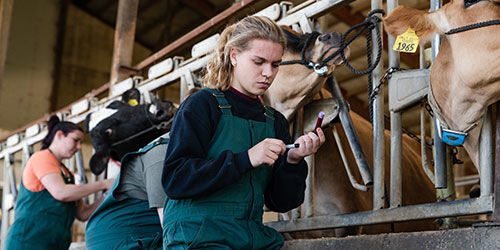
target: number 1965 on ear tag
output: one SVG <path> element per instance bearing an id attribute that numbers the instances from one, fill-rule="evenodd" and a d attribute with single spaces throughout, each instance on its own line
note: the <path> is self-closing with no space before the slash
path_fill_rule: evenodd
<path id="1" fill-rule="evenodd" d="M 415 53 L 417 49 L 419 41 L 419 39 L 414 30 L 410 28 L 409 27 L 407 31 L 406 32 L 402 34 L 397 36 L 393 49 L 395 51 L 409 53 Z"/>

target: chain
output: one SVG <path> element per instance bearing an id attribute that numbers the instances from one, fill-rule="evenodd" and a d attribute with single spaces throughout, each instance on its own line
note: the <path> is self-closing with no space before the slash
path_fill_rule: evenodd
<path id="1" fill-rule="evenodd" d="M 402 128 L 402 132 L 406 134 L 407 136 L 416 141 L 420 144 L 422 143 L 422 141 L 416 134 L 409 130 L 403 127 Z M 427 149 L 432 150 L 432 143 L 430 144 L 426 141 L 425 140 L 425 145 Z M 389 121 L 390 121 L 390 116 L 386 114 L 384 114 L 385 119 Z"/>
<path id="2" fill-rule="evenodd" d="M 431 117 L 434 117 L 434 114 L 432 108 L 428 102 L 425 102 L 425 108 L 428 112 Z"/>

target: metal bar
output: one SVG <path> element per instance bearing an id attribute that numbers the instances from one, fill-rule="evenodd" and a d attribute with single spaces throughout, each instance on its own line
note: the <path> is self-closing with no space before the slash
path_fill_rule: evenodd
<path id="1" fill-rule="evenodd" d="M 492 216 L 493 221 L 497 221 L 496 222 L 500 221 L 500 102 L 496 102 L 496 119 L 495 123 L 496 128 L 495 141 L 495 168 L 494 175 L 495 173 L 494 186 L 494 210 Z"/>
<path id="2" fill-rule="evenodd" d="M 391 112 L 390 122 L 391 130 L 391 143 L 390 147 L 391 151 L 390 166 L 390 207 L 398 207 L 402 205 L 402 174 L 401 170 L 402 154 L 402 116 L 400 112 Z"/>
<path id="3" fill-rule="evenodd" d="M 384 223 L 400 222 L 424 219 L 431 219 L 449 216 L 461 216 L 478 214 L 491 213 L 493 208 L 493 196 L 486 196 L 484 197 L 455 201 L 417 205 L 377 210 L 348 214 L 328 216 L 319 216 L 311 218 L 288 221 L 274 222 L 266 223 L 266 225 L 271 227 L 282 233 L 288 232 L 314 230 L 328 229 L 355 226 L 379 224 Z"/>
<path id="4" fill-rule="evenodd" d="M 366 186 L 371 186 L 373 183 L 373 179 L 368 163 L 357 134 L 352 122 L 349 112 L 347 103 L 344 99 L 340 90 L 340 88 L 333 74 L 327 81 L 334 97 L 337 101 L 339 109 L 339 115 L 341 123 L 344 129 L 346 135 L 352 152 L 355 159 L 362 178 Z"/>
<path id="5" fill-rule="evenodd" d="M 139 0 L 119 0 L 118 7 L 117 18 L 114 37 L 114 46 L 111 70 L 111 74 L 110 81 L 112 85 L 128 77 L 128 76 L 120 71 L 120 67 L 123 66 L 130 67 L 132 63 L 135 31 Z M 112 94 L 110 90 L 109 94 Z"/>
<path id="6" fill-rule="evenodd" d="M 292 220 L 297 219 L 301 217 L 301 212 L 302 208 L 307 209 L 309 209 L 305 207 L 309 207 L 312 206 L 312 201 L 310 198 L 312 194 L 312 190 L 308 184 L 310 183 L 310 175 L 311 173 L 308 169 L 308 175 L 306 181 L 306 187 L 304 201 L 303 205 L 296 208 L 291 211 L 290 215 Z M 304 120 L 303 118 L 304 114 L 304 110 L 303 108 L 299 110 L 298 110 L 296 116 L 295 114 L 293 129 L 293 133 L 292 137 L 294 141 L 295 140 L 303 134 L 303 130 L 304 124 L 303 125 Z"/>
<path id="7" fill-rule="evenodd" d="M 446 146 L 440 137 L 439 133 L 439 129 L 434 129 L 434 150 L 435 154 L 434 158 L 435 168 L 435 187 L 438 189 L 446 188 L 447 187 L 446 157 Z M 434 118 L 434 127 L 437 128 L 438 124 L 437 118 Z"/>
<path id="8" fill-rule="evenodd" d="M 337 130 L 335 126 L 332 126 L 332 131 L 342 160 L 351 185 L 356 189 L 362 191 L 368 191 L 369 188 L 367 186 L 359 184 L 355 179 L 350 169 L 350 167 L 342 145 L 342 141 L 341 141 Z"/>
<path id="9" fill-rule="evenodd" d="M 310 19 L 314 19 L 330 12 L 335 9 L 339 8 L 346 5 L 354 0 L 323 0 L 321 1 L 316 1 L 316 3 L 310 5 L 304 8 L 292 13 L 276 22 L 280 25 L 286 25 L 291 26 L 291 25 L 299 23 L 304 16 Z"/>
<path id="10" fill-rule="evenodd" d="M 385 170 L 384 168 L 385 164 L 384 125 L 384 86 L 381 85 L 378 93 L 375 97 L 373 104 L 373 158 L 374 162 L 373 165 L 374 177 L 373 200 L 373 209 L 376 210 L 384 208 L 385 200 L 385 181 L 384 174 Z M 372 83 L 372 87 L 376 88 L 382 77 L 383 73 L 383 60 L 381 60 L 379 64 L 372 73 L 373 74 Z M 382 8 L 382 0 L 371 0 L 371 9 L 373 10 Z M 377 43 L 373 42 L 373 51 L 367 53 L 372 53 L 372 58 L 376 58 L 378 50 L 384 48 L 379 48 Z M 377 41 L 376 33 L 373 29 L 372 34 L 372 41 Z M 383 30 L 382 24 L 380 22 L 379 27 L 381 34 Z"/>
<path id="11" fill-rule="evenodd" d="M 391 112 L 390 118 L 391 134 L 391 140 L 390 179 L 390 207 L 399 207 L 402 203 L 402 175 L 401 171 L 402 153 L 402 117 L 401 112 Z M 389 67 L 399 68 L 400 64 L 400 60 L 399 53 L 391 49 L 395 43 L 395 38 L 389 35 L 388 38 L 388 47 Z M 398 5 L 398 0 L 387 0 L 387 14 L 393 11 Z M 398 94 L 389 92 L 389 95 Z"/>
<path id="12" fill-rule="evenodd" d="M 485 116 L 484 114 L 484 119 L 480 134 L 479 149 L 480 157 L 479 161 L 480 169 L 480 194 L 481 196 L 493 194 L 493 174 L 494 176 L 493 167 L 493 137 L 492 114 L 491 107 L 488 107 Z"/>
<path id="13" fill-rule="evenodd" d="M 11 160 L 13 156 L 9 154 L 8 154 L 4 156 L 3 177 L 2 200 L 1 230 L 0 235 L 1 233 L 1 238 L 2 249 L 6 239 L 7 233 L 9 226 L 9 217 L 10 219 L 9 212 L 9 208 L 7 202 L 7 197 L 9 194 L 10 188 L 8 170 L 9 169 L 11 164 Z"/>
<path id="14" fill-rule="evenodd" d="M 421 141 L 420 145 L 421 147 L 422 167 L 424 171 L 427 176 L 431 181 L 434 185 L 435 181 L 435 177 L 434 174 L 430 168 L 429 166 L 428 159 L 427 150 L 426 143 L 427 145 L 426 133 L 426 129 L 425 125 L 426 121 L 425 116 L 425 104 L 421 104 L 420 111 L 420 123 Z"/>

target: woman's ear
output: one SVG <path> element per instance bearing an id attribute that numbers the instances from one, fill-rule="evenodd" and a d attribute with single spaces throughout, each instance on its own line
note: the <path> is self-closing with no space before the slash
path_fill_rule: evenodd
<path id="1" fill-rule="evenodd" d="M 57 132 L 56 130 L 56 134 L 55 132 L 54 138 L 61 139 L 64 134 L 62 130 L 58 130 Z"/>
<path id="2" fill-rule="evenodd" d="M 234 67 L 236 65 L 237 61 L 236 57 L 238 52 L 235 48 L 231 48 L 230 51 L 230 57 L 231 63 Z"/>

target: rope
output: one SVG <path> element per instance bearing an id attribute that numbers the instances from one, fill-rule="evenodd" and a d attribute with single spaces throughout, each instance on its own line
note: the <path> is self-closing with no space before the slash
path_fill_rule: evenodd
<path id="1" fill-rule="evenodd" d="M 346 66 L 353 72 L 357 74 L 365 74 L 373 71 L 380 61 L 382 53 L 382 44 L 380 32 L 378 25 L 378 23 L 383 20 L 374 14 L 385 14 L 384 10 L 380 9 L 376 9 L 371 11 L 363 22 L 353 26 L 344 33 L 341 39 L 339 49 L 331 55 L 327 57 L 320 63 L 315 63 L 305 57 L 305 52 L 307 48 L 320 34 L 316 31 L 308 38 L 301 51 L 301 59 L 282 62 L 279 65 L 301 64 L 309 68 L 314 68 L 316 72 L 321 72 L 323 67 L 326 67 L 326 64 L 340 54 Z M 367 48 L 370 48 L 367 54 L 370 62 L 367 69 L 362 71 L 353 68 L 348 62 L 344 53 L 344 51 L 354 39 L 361 35 L 367 29 L 371 30 L 375 29 L 377 38 L 378 49 L 377 56 L 375 63 L 371 64 L 371 56 L 370 54 L 372 40 L 371 39 L 371 33 L 367 31 Z M 351 32 L 359 27 L 363 27 L 357 33 L 346 42 L 345 39 Z"/>
<path id="2" fill-rule="evenodd" d="M 493 20 L 482 22 L 477 23 L 449 30 L 449 31 L 444 34 L 449 35 L 461 32 L 466 31 L 473 29 L 489 26 L 493 25 L 497 25 L 500 24 L 500 19 L 496 19 L 498 20 Z"/>
<path id="3" fill-rule="evenodd" d="M 384 10 L 380 9 L 375 9 L 370 12 L 365 20 L 361 23 L 351 27 L 346 31 L 342 37 L 340 47 L 338 51 L 328 57 L 322 62 L 320 66 L 324 66 L 329 61 L 340 53 L 346 67 L 350 69 L 353 73 L 358 74 L 365 74 L 369 73 L 373 71 L 380 61 L 382 54 L 382 42 L 378 23 L 382 21 L 376 14 L 385 14 Z M 366 29 L 372 30 L 374 29 L 376 33 L 378 49 L 376 58 L 374 64 L 369 64 L 367 69 L 361 71 L 356 69 L 349 64 L 346 58 L 344 53 L 344 49 L 356 38 L 362 34 Z M 353 37 L 346 42 L 344 42 L 347 35 L 353 31 L 362 26 L 363 26 Z M 367 32 L 367 48 L 371 48 L 372 41 L 370 32 Z M 370 50 L 367 52 L 367 56 L 371 62 L 371 55 Z"/>

